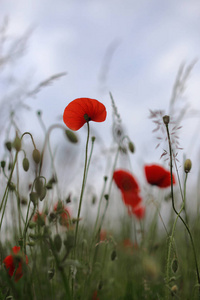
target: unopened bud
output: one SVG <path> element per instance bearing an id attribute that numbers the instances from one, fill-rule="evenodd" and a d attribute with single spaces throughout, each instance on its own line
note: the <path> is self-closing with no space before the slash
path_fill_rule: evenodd
<path id="1" fill-rule="evenodd" d="M 18 135 L 16 135 L 15 140 L 13 142 L 13 147 L 17 150 L 15 151 L 19 152 L 21 148 L 21 140 Z"/>
<path id="2" fill-rule="evenodd" d="M 135 152 L 135 148 L 133 143 L 130 141 L 129 142 L 128 147 L 131 153 L 134 153 Z"/>
<path id="3" fill-rule="evenodd" d="M 38 201 L 38 196 L 36 192 L 31 192 L 30 195 L 30 200 L 34 205 L 35 207 L 37 205 Z"/>
<path id="4" fill-rule="evenodd" d="M 35 190 L 38 196 L 40 196 L 42 194 L 43 188 L 43 182 L 38 176 L 35 181 Z"/>
<path id="5" fill-rule="evenodd" d="M 36 227 L 36 222 L 30 221 L 28 225 L 29 228 L 32 229 Z"/>
<path id="6" fill-rule="evenodd" d="M 26 173 L 29 169 L 29 160 L 25 157 L 23 160 L 22 164 L 23 166 L 24 171 L 26 171 Z"/>
<path id="7" fill-rule="evenodd" d="M 186 159 L 184 165 L 184 169 L 185 173 L 189 173 L 192 167 L 192 163 L 190 159 Z"/>
<path id="8" fill-rule="evenodd" d="M 96 136 L 92 136 L 91 141 L 94 142 L 96 138 L 94 137 Z"/>
<path id="9" fill-rule="evenodd" d="M 170 117 L 168 115 L 164 115 L 166 116 L 163 116 L 163 121 L 165 125 L 168 125 L 170 121 Z"/>
<path id="10" fill-rule="evenodd" d="M 35 148 L 32 153 L 32 155 L 33 159 L 36 164 L 39 164 L 41 158 L 39 150 Z"/>
<path id="11" fill-rule="evenodd" d="M 78 142 L 78 138 L 76 134 L 70 130 L 66 129 L 68 130 L 65 130 L 65 133 L 68 139 L 71 143 L 77 143 Z"/>
<path id="12" fill-rule="evenodd" d="M 109 195 L 107 194 L 105 194 L 104 197 L 108 202 L 109 199 Z"/>
<path id="13" fill-rule="evenodd" d="M 16 186 L 15 185 L 13 182 L 9 182 L 8 185 L 9 190 L 11 191 L 15 191 Z"/>
<path id="14" fill-rule="evenodd" d="M 54 246 L 57 252 L 59 252 L 62 246 L 62 240 L 59 234 L 56 234 L 54 238 Z"/>
<path id="15" fill-rule="evenodd" d="M 2 159 L 1 164 L 2 169 L 4 169 L 6 164 L 7 163 L 3 160 Z"/>
<path id="16" fill-rule="evenodd" d="M 8 151 L 11 151 L 12 149 L 12 143 L 9 141 L 8 140 L 5 144 L 6 147 Z"/>
<path id="17" fill-rule="evenodd" d="M 40 198 L 40 202 L 41 201 L 45 198 L 47 191 L 46 187 L 44 185 L 41 193 L 39 197 Z"/>

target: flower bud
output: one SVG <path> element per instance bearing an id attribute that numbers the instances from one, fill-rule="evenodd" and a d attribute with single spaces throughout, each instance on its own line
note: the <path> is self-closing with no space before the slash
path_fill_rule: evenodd
<path id="1" fill-rule="evenodd" d="M 67 239 L 64 240 L 64 244 L 66 248 L 68 251 L 72 249 L 74 246 L 75 242 L 75 238 L 73 232 L 71 234 L 70 231 L 67 235 Z"/>
<path id="2" fill-rule="evenodd" d="M 40 237 L 36 234 L 34 234 L 30 233 L 29 236 L 32 240 L 38 240 L 38 237 Z"/>
<path id="3" fill-rule="evenodd" d="M 104 197 L 108 202 L 109 199 L 109 195 L 107 194 L 105 194 Z"/>
<path id="4" fill-rule="evenodd" d="M 33 159 L 36 164 L 39 164 L 41 158 L 39 150 L 35 148 L 32 153 L 32 155 Z"/>
<path id="5" fill-rule="evenodd" d="M 57 252 L 59 252 L 62 246 L 62 240 L 59 234 L 56 234 L 54 238 L 54 246 Z"/>
<path id="6" fill-rule="evenodd" d="M 12 149 L 12 143 L 9 141 L 8 140 L 5 144 L 6 147 L 8 151 L 11 151 Z"/>
<path id="7" fill-rule="evenodd" d="M 38 196 L 40 196 L 43 190 L 43 182 L 38 176 L 35 180 L 35 190 Z"/>
<path id="8" fill-rule="evenodd" d="M 7 163 L 3 160 L 2 159 L 1 164 L 2 169 L 4 169 L 6 164 Z"/>
<path id="9" fill-rule="evenodd" d="M 184 165 L 184 169 L 185 173 L 189 173 L 192 167 L 192 163 L 190 159 L 186 159 Z"/>
<path id="10" fill-rule="evenodd" d="M 34 205 L 35 207 L 37 205 L 38 201 L 38 196 L 36 192 L 31 192 L 29 196 L 30 196 L 30 200 Z"/>
<path id="11" fill-rule="evenodd" d="M 66 129 L 68 130 L 65 130 L 65 134 L 66 134 L 68 140 L 72 143 L 77 143 L 78 142 L 78 138 L 76 134 L 70 130 Z"/>
<path id="12" fill-rule="evenodd" d="M 45 198 L 47 191 L 46 187 L 44 185 L 43 188 L 39 197 L 40 198 L 40 202 L 41 201 Z"/>
<path id="13" fill-rule="evenodd" d="M 48 182 L 46 185 L 46 189 L 50 190 L 50 189 L 54 188 L 53 187 L 52 183 Z"/>
<path id="14" fill-rule="evenodd" d="M 135 152 L 135 148 L 133 143 L 130 141 L 129 142 L 128 147 L 131 153 L 134 153 Z"/>
<path id="15" fill-rule="evenodd" d="M 36 227 L 36 223 L 32 221 L 30 221 L 28 225 L 29 228 L 32 229 Z"/>
<path id="16" fill-rule="evenodd" d="M 164 115 L 166 116 L 163 116 L 163 121 L 165 125 L 168 125 L 170 121 L 170 117 L 168 115 Z"/>
<path id="17" fill-rule="evenodd" d="M 13 182 L 8 182 L 8 187 L 10 191 L 15 191 L 16 186 L 15 185 Z"/>
<path id="18" fill-rule="evenodd" d="M 25 157 L 23 160 L 22 164 L 23 166 L 24 171 L 27 172 L 29 169 L 29 160 Z"/>
<path id="19" fill-rule="evenodd" d="M 13 142 L 13 147 L 17 150 L 15 151 L 19 152 L 21 148 L 21 139 L 17 136 L 19 135 L 16 135 L 15 140 Z"/>

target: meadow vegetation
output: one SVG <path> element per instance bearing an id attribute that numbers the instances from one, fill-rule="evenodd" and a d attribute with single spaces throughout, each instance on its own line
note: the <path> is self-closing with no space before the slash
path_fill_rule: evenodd
<path id="1" fill-rule="evenodd" d="M 200 249 L 199 235 L 200 233 L 199 202 L 194 216 L 188 213 L 187 182 L 192 166 L 192 161 L 188 158 L 178 168 L 177 153 L 180 149 L 178 134 L 181 122 L 186 112 L 185 108 L 177 113 L 175 109 L 177 100 L 184 91 L 186 81 L 194 64 L 187 67 L 181 66 L 174 86 L 168 115 L 160 110 L 150 112 L 150 117 L 156 126 L 153 134 L 158 134 L 159 147 L 164 141 L 165 150 L 156 162 L 142 166 L 145 178 L 145 187 L 140 185 L 140 180 L 130 167 L 117 167 L 120 156 L 134 156 L 135 145 L 123 129 L 120 114 L 112 94 L 110 95 L 113 117 L 113 128 L 112 165 L 107 173 L 98 181 L 103 184 L 98 195 L 87 192 L 88 180 L 92 165 L 96 137 L 90 135 L 93 122 L 103 123 L 107 116 L 106 106 L 97 99 L 81 98 L 72 100 L 63 111 L 63 120 L 45 129 L 45 135 L 41 148 L 37 144 L 37 138 L 29 132 L 21 132 L 16 124 L 13 110 L 10 116 L 7 133 L 1 144 L 3 152 L 0 162 L 1 195 L 0 210 L 0 299 L 14 300 L 65 299 L 73 300 L 144 299 L 152 300 L 159 299 L 200 299 L 199 253 Z M 79 146 L 79 129 L 84 126 L 87 128 L 83 158 L 82 180 L 78 192 L 61 195 L 59 191 L 58 168 L 54 163 L 55 158 L 53 154 L 50 139 L 53 129 L 61 130 L 68 145 Z M 107 215 L 118 200 L 123 206 L 125 213 L 118 218 L 118 231 L 107 220 Z M 63 73 L 53 76 L 26 93 L 26 97 L 35 94 L 52 80 L 59 78 Z M 85 199 L 93 208 L 93 221 L 89 222 L 83 211 Z M 166 203 L 170 216 L 166 223 L 163 217 L 162 206 Z M 45 128 L 42 118 L 42 112 L 38 110 L 37 114 L 40 124 Z M 45 164 L 50 164 L 50 172 L 44 172 Z M 73 201 L 77 204 L 72 212 Z M 5 31 L 2 26 L 1 35 Z M 47 155 L 50 159 L 45 161 Z"/>

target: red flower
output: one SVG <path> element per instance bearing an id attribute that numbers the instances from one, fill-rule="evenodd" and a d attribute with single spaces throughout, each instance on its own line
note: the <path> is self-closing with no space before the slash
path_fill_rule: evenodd
<path id="1" fill-rule="evenodd" d="M 28 263 L 28 258 L 26 255 L 24 258 L 24 254 L 20 251 L 20 247 L 15 246 L 15 247 L 12 248 L 12 250 L 11 254 L 4 259 L 3 262 L 5 266 L 8 271 L 9 276 L 12 277 L 13 275 L 14 274 L 14 279 L 16 283 L 23 275 L 23 266 L 22 268 L 24 261 L 27 265 Z M 14 273 L 15 272 L 15 275 Z"/>
<path id="2" fill-rule="evenodd" d="M 67 127 L 74 131 L 78 130 L 88 121 L 102 122 L 105 121 L 107 113 L 105 107 L 102 103 L 97 100 L 88 98 L 77 98 L 68 104 L 64 111 L 63 118 L 63 120 Z"/>
<path id="3" fill-rule="evenodd" d="M 161 166 L 153 164 L 154 165 L 145 166 L 145 173 L 147 181 L 149 184 L 159 186 L 157 187 L 164 188 L 169 187 L 171 184 L 171 176 L 169 171 L 165 169 Z M 173 174 L 173 184 L 175 184 L 175 178 Z"/>
<path id="4" fill-rule="evenodd" d="M 59 221 L 60 225 L 64 226 L 69 227 L 70 223 L 70 220 L 71 216 L 68 208 L 63 206 L 62 202 L 58 202 L 54 207 L 54 211 L 56 211 L 56 212 L 59 216 Z"/>
<path id="5" fill-rule="evenodd" d="M 137 182 L 131 173 L 128 172 L 123 170 L 118 170 L 114 172 L 113 177 L 114 180 L 116 184 L 121 191 L 122 192 L 132 192 L 133 190 L 137 192 L 139 192 L 139 186 Z"/>
<path id="6" fill-rule="evenodd" d="M 145 207 L 139 204 L 138 206 L 134 208 L 132 206 L 132 213 L 139 219 L 143 219 L 145 215 Z"/>
<path id="7" fill-rule="evenodd" d="M 116 184 L 120 190 L 122 194 L 123 202 L 124 200 L 125 205 L 135 207 L 142 201 L 141 197 L 139 195 L 139 190 L 140 192 L 139 186 L 137 182 L 131 173 L 128 172 L 123 170 L 118 170 L 114 172 L 113 177 L 114 180 Z"/>

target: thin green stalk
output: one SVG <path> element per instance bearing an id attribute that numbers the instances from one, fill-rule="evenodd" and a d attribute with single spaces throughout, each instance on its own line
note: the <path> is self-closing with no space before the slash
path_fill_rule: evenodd
<path id="1" fill-rule="evenodd" d="M 88 168 L 87 162 L 88 160 L 88 152 L 89 136 L 90 130 L 89 126 L 89 122 L 87 122 L 87 138 L 85 152 L 85 161 L 83 177 L 81 191 L 80 195 L 78 211 L 77 218 L 75 233 L 75 250 L 76 252 L 77 235 L 78 233 L 79 221 L 81 209 L 83 197 L 84 192 L 85 188 L 87 174 Z"/>
<path id="2" fill-rule="evenodd" d="M 55 250 L 53 242 L 51 238 L 49 236 L 49 240 L 52 252 L 55 259 L 55 261 L 57 268 L 60 272 L 61 276 L 64 286 L 66 294 L 66 300 L 68 300 L 72 299 L 71 296 L 70 290 L 69 283 L 66 276 L 63 266 L 61 266 L 59 258 L 56 251 Z"/>
<path id="3" fill-rule="evenodd" d="M 102 192 L 100 198 L 98 207 L 97 211 L 97 215 L 94 227 L 93 234 L 92 243 L 95 235 L 98 222 L 100 213 L 101 206 L 102 202 L 105 192 L 106 185 L 107 179 L 107 177 L 104 177 L 104 184 L 102 190 Z"/>
<path id="4" fill-rule="evenodd" d="M 98 233 L 100 232 L 102 225 L 104 221 L 107 209 L 109 204 L 109 200 L 111 192 L 112 185 L 113 179 L 113 174 L 115 170 L 119 154 L 120 150 L 120 145 L 117 150 L 114 162 L 112 171 L 111 175 L 110 182 L 108 190 L 108 194 L 105 196 L 107 197 L 106 200 L 107 201 L 106 204 L 102 217 L 99 228 Z"/>
<path id="5" fill-rule="evenodd" d="M 17 159 L 18 154 L 17 150 L 15 156 L 15 157 L 12 168 L 10 174 L 9 178 L 7 182 L 6 188 L 4 192 L 0 207 L 0 213 L 4 204 L 3 214 L 2 212 L 2 214 L 0 226 L 0 231 L 1 229 L 2 223 L 5 211 L 5 209 L 7 202 L 9 189 L 9 185 L 11 182 L 12 177 L 15 167 Z"/>
<path id="6" fill-rule="evenodd" d="M 168 142 L 170 158 L 170 167 L 171 185 L 171 189 L 172 205 L 173 209 L 177 216 L 181 220 L 187 231 L 189 235 L 193 251 L 194 258 L 195 262 L 195 266 L 196 270 L 197 278 L 199 286 L 199 299 L 200 297 L 200 278 L 197 259 L 195 248 L 195 247 L 192 235 L 188 226 L 184 219 L 181 217 L 180 213 L 178 213 L 175 207 L 174 201 L 173 184 L 173 175 L 172 171 L 173 165 L 173 158 L 171 142 L 169 131 L 168 123 L 169 123 L 169 117 L 168 116 L 164 116 L 163 119 L 163 121 L 165 117 L 168 117 L 168 122 L 165 121 L 164 122 L 166 127 Z M 184 208 L 184 204 L 183 202 L 183 206 Z"/>

